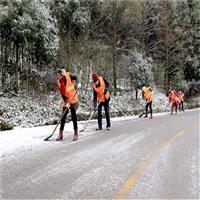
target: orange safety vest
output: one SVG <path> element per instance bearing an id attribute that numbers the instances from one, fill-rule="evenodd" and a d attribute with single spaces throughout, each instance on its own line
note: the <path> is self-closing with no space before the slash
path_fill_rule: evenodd
<path id="1" fill-rule="evenodd" d="M 183 98 L 184 94 L 183 92 L 180 92 L 179 97 L 180 102 L 183 102 Z"/>
<path id="2" fill-rule="evenodd" d="M 150 87 L 146 88 L 144 91 L 144 95 L 143 93 L 145 100 L 146 98 L 147 102 L 151 102 L 153 99 L 153 97 L 150 90 Z"/>
<path id="3" fill-rule="evenodd" d="M 74 87 L 74 84 L 71 80 L 69 72 L 67 72 L 65 76 L 66 76 L 66 97 L 69 103 L 70 102 L 71 100 L 71 103 L 72 104 L 76 104 L 74 103 L 78 102 L 78 98 L 77 94 L 75 95 L 72 101 L 71 99 L 76 91 Z M 64 100 L 62 100 L 62 107 L 66 107 L 66 104 Z M 58 86 L 60 89 L 60 83 L 58 79 Z"/>
<path id="4" fill-rule="evenodd" d="M 93 87 L 97 94 L 97 100 L 101 102 L 105 102 L 105 97 L 107 100 L 110 96 L 109 92 L 107 91 L 105 95 L 104 96 L 104 92 L 106 85 L 105 87 L 105 83 L 102 77 L 99 77 L 100 85 L 100 87 L 96 87 L 96 85 L 95 83 Z"/>
<path id="5" fill-rule="evenodd" d="M 179 103 L 179 99 L 173 90 L 169 95 L 169 104 L 170 102 L 175 103 L 175 101 L 178 105 Z"/>

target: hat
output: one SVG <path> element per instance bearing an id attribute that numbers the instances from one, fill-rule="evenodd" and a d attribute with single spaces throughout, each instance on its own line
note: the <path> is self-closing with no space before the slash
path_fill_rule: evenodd
<path id="1" fill-rule="evenodd" d="M 142 90 L 143 92 L 146 88 L 144 85 L 142 88 Z"/>
<path id="2" fill-rule="evenodd" d="M 93 73 L 92 76 L 94 82 L 95 82 L 99 79 L 98 78 L 97 74 Z"/>
<path id="3" fill-rule="evenodd" d="M 57 70 L 56 71 L 61 73 L 62 72 L 62 68 L 63 69 L 65 68 L 62 66 L 58 66 Z"/>

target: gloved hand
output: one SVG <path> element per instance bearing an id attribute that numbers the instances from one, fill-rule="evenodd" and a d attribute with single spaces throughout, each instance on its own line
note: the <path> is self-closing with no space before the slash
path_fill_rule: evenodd
<path id="1" fill-rule="evenodd" d="M 69 110 L 70 107 L 70 103 L 67 103 L 66 106 Z"/>
<path id="2" fill-rule="evenodd" d="M 66 72 L 64 68 L 61 70 L 62 77 L 63 76 L 67 75 L 66 74 Z"/>
<path id="3" fill-rule="evenodd" d="M 77 87 L 79 88 L 77 89 L 81 89 L 81 83 L 78 83 Z"/>
<path id="4" fill-rule="evenodd" d="M 108 90 L 107 89 L 106 87 L 104 90 L 104 94 L 106 94 Z"/>

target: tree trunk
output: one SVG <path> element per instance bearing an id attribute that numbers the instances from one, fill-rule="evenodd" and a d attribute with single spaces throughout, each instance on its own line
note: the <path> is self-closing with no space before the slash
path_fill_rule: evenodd
<path id="1" fill-rule="evenodd" d="M 112 32 L 113 30 L 112 35 L 112 51 L 113 67 L 113 80 L 114 92 L 114 96 L 118 95 L 117 94 L 117 82 L 116 78 L 117 80 L 116 73 L 116 7 L 115 0 L 113 0 L 113 5 L 112 20 Z"/>
<path id="2" fill-rule="evenodd" d="M 90 60 L 88 60 L 87 73 L 87 77 L 86 88 L 86 92 L 87 94 L 89 84 L 90 76 L 91 67 Z"/>
<path id="3" fill-rule="evenodd" d="M 19 55 L 18 57 L 19 50 L 19 46 L 17 42 L 16 49 L 16 56 L 15 71 L 16 78 L 15 91 L 16 95 L 17 94 L 19 89 L 18 82 L 18 77 L 19 73 L 18 75 L 19 68 L 18 70 Z"/>
<path id="4" fill-rule="evenodd" d="M 165 73 L 166 77 L 166 96 L 168 96 L 168 92 L 170 87 L 170 83 L 169 68 L 169 30 L 168 23 L 168 19 L 169 15 L 167 10 L 166 12 L 165 21 L 165 29 L 166 33 L 165 38 L 165 46 L 166 66 L 165 71 L 166 75 Z M 166 10 L 167 8 L 166 1 L 164 1 L 164 4 Z"/>
<path id="5" fill-rule="evenodd" d="M 145 45 L 145 38 L 144 25 L 144 21 L 145 15 L 144 17 L 145 8 L 145 6 L 142 11 L 142 49 L 143 59 L 146 59 Z"/>
<path id="6" fill-rule="evenodd" d="M 1 39 L 1 67 L 0 65 L 1 69 L 1 85 L 3 89 L 4 87 L 4 80 L 5 82 L 4 75 L 5 77 L 4 72 L 4 64 L 3 66 L 4 60 L 4 56 L 3 58 L 4 53 L 3 50 L 4 50 L 3 46 L 3 42 Z"/>
<path id="7" fill-rule="evenodd" d="M 167 30 L 166 33 L 166 95 L 168 95 L 168 92 L 170 87 L 170 83 L 169 68 L 169 46 L 168 42 L 169 44 L 168 37 L 168 29 L 165 30 Z M 168 24 L 167 23 L 169 22 L 166 22 L 166 28 L 168 28 Z"/>
<path id="8" fill-rule="evenodd" d="M 138 89 L 136 87 L 136 101 L 138 98 Z"/>
<path id="9" fill-rule="evenodd" d="M 67 37 L 67 50 L 66 55 L 67 53 L 66 57 L 67 69 L 67 71 L 71 71 L 71 47 L 72 49 L 71 44 L 71 24 L 70 20 L 68 20 L 68 24 Z"/>

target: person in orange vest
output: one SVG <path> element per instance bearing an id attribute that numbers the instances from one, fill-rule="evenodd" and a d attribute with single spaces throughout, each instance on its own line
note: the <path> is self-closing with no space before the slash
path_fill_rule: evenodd
<path id="1" fill-rule="evenodd" d="M 152 119 L 153 118 L 152 113 L 152 103 L 153 97 L 152 92 L 153 94 L 151 87 L 147 87 L 143 86 L 142 88 L 142 92 L 143 96 L 144 97 L 146 101 L 146 107 L 145 105 L 146 112 L 146 116 L 145 114 L 144 118 L 148 117 L 148 106 L 150 110 L 150 117 L 148 118 Z"/>
<path id="2" fill-rule="evenodd" d="M 184 93 L 181 91 L 178 92 L 179 102 L 180 100 L 179 108 L 180 112 L 182 110 L 184 113 L 184 108 L 183 104 L 184 98 L 183 100 Z"/>
<path id="3" fill-rule="evenodd" d="M 63 111 L 64 113 L 65 109 L 68 109 L 62 118 L 61 121 L 59 134 L 56 140 L 59 141 L 63 139 L 63 132 L 65 124 L 66 117 L 68 113 L 69 108 L 70 109 L 73 123 L 74 133 L 73 141 L 79 140 L 78 139 L 78 130 L 77 119 L 76 110 L 78 109 L 79 105 L 79 100 L 77 94 L 75 94 L 76 91 L 74 85 L 73 81 L 75 80 L 77 84 L 77 88 L 79 89 L 81 88 L 81 84 L 77 75 L 69 72 L 66 72 L 64 68 L 62 66 L 57 69 L 57 71 L 58 85 L 60 94 L 62 97 L 62 103 Z M 73 96 L 73 100 L 72 98 Z"/>
<path id="4" fill-rule="evenodd" d="M 106 126 L 107 130 L 110 130 L 111 125 L 110 121 L 109 104 L 110 99 L 110 95 L 108 89 L 109 91 L 110 84 L 106 79 L 102 77 L 98 77 L 97 74 L 93 73 L 92 76 L 94 84 L 93 87 L 93 97 L 94 109 L 96 109 L 97 103 L 97 102 L 99 103 L 98 108 L 98 128 L 97 126 L 96 130 L 102 130 L 102 106 L 104 106 L 105 113 L 107 125 Z"/>
<path id="5" fill-rule="evenodd" d="M 174 90 L 169 90 L 169 94 L 168 99 L 169 103 L 173 104 L 172 105 L 171 110 L 171 114 L 173 114 L 173 109 L 175 106 L 175 114 L 177 114 L 177 108 L 179 105 L 179 100 L 177 92 Z"/>

